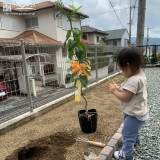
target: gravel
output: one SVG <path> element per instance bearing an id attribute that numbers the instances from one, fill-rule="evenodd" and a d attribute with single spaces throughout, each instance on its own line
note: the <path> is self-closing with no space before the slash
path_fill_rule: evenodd
<path id="1" fill-rule="evenodd" d="M 148 106 L 150 110 L 149 114 L 149 118 L 146 122 L 141 129 L 140 133 L 141 137 L 141 143 L 135 147 L 135 156 L 134 160 L 160 160 L 160 68 L 158 67 L 155 67 L 151 68 L 147 68 L 144 70 L 147 77 L 148 97 Z"/>

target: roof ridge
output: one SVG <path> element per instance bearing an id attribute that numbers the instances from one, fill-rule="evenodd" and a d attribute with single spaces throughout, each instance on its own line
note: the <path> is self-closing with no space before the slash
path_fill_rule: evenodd
<path id="1" fill-rule="evenodd" d="M 54 5 L 55 3 L 52 1 L 51 1 L 47 0 L 49 1 L 38 2 L 40 3 L 34 3 L 36 4 L 34 5 L 39 4 L 37 5 L 45 3 L 49 3 Z"/>

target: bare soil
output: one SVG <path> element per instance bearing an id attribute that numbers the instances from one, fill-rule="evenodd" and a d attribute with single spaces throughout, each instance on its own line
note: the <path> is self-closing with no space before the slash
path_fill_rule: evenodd
<path id="1" fill-rule="evenodd" d="M 67 160 L 83 160 L 83 154 L 87 155 L 92 152 L 98 155 L 102 149 L 101 147 L 94 146 L 87 143 L 77 141 L 78 138 L 86 138 L 93 141 L 101 142 L 107 144 L 113 135 L 121 125 L 123 116 L 119 104 L 119 100 L 112 95 L 113 94 L 108 93 L 105 87 L 105 82 L 99 85 L 94 88 L 89 90 L 86 94 L 86 98 L 88 102 L 88 109 L 96 109 L 98 113 L 98 121 L 97 128 L 96 132 L 88 134 L 82 132 L 80 128 L 78 117 L 78 110 L 83 109 L 85 104 L 84 100 L 82 98 L 81 102 L 76 102 L 73 100 L 66 103 L 39 117 L 13 130 L 12 130 L 5 134 L 0 136 L 0 160 Z M 120 84 L 124 79 L 122 75 L 118 75 L 113 78 L 114 81 Z"/>

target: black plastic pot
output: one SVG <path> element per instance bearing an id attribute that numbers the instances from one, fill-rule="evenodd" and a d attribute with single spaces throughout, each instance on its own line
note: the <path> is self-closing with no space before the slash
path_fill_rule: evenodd
<path id="1" fill-rule="evenodd" d="M 85 112 L 87 111 L 85 110 L 79 110 L 78 112 L 78 116 L 80 125 L 82 132 L 87 133 L 92 133 L 96 131 L 97 127 L 98 114 L 96 110 L 97 109 L 92 109 L 88 110 L 88 116 Z"/>

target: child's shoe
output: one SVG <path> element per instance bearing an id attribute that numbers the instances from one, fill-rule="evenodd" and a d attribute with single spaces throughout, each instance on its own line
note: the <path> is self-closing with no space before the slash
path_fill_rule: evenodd
<path id="1" fill-rule="evenodd" d="M 124 152 L 121 150 L 119 151 L 115 151 L 114 153 L 114 157 L 119 160 L 134 160 L 134 157 L 132 156 L 125 156 Z"/>

